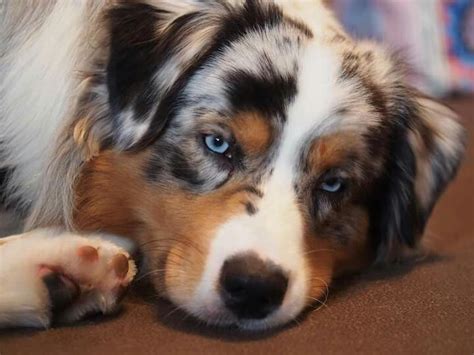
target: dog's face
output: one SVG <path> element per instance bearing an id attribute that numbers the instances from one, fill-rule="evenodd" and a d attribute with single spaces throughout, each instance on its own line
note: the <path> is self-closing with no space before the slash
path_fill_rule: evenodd
<path id="1" fill-rule="evenodd" d="M 395 258 L 407 247 L 414 247 L 439 193 L 456 172 L 462 150 L 462 130 L 450 110 L 418 95 L 406 86 L 398 63 L 372 44 L 351 42 L 321 7 L 324 15 L 316 27 L 286 16 L 274 5 L 249 1 L 235 7 L 212 1 L 189 4 L 190 10 L 179 7 L 154 8 L 138 4 L 116 7 L 108 14 L 111 48 L 106 69 L 90 80 L 92 84 L 80 105 L 103 114 L 78 123 L 75 134 L 83 139 L 85 130 L 92 144 L 108 146 L 85 166 L 78 188 L 76 223 L 82 229 L 102 229 L 135 237 L 139 241 L 157 291 L 188 312 L 209 323 L 228 324 L 254 329 L 280 325 L 296 317 L 307 305 L 322 301 L 333 276 L 362 268 L 373 261 Z M 105 92 L 108 100 L 99 103 Z"/>

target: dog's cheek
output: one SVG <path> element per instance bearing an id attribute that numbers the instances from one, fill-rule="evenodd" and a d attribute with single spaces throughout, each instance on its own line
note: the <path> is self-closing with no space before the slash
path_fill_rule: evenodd
<path id="1" fill-rule="evenodd" d="M 308 297 L 307 302 L 312 304 L 314 299 L 318 300 L 323 302 L 327 295 L 329 285 L 333 278 L 335 261 L 334 252 L 334 248 L 330 240 L 318 238 L 314 233 L 307 233 L 305 238 L 306 242 L 306 246 L 305 255 L 310 272 L 308 274 Z"/>
<path id="2" fill-rule="evenodd" d="M 373 259 L 373 251 L 369 239 L 369 213 L 363 206 L 352 206 L 345 216 L 348 217 L 341 221 L 347 234 L 344 244 L 339 242 L 334 246 L 336 251 L 334 254 L 335 259 L 334 270 L 335 277 L 357 272 L 365 268 L 370 265 Z"/>
<path id="3" fill-rule="evenodd" d="M 157 271 L 150 270 L 154 275 L 153 280 L 156 290 L 162 295 L 181 305 L 185 305 L 192 301 L 196 289 L 201 281 L 205 266 L 208 261 L 209 249 L 217 228 L 231 218 L 236 215 L 245 213 L 245 206 L 242 202 L 242 193 L 234 193 L 240 189 L 237 185 L 230 184 L 211 193 L 200 195 L 190 193 L 182 190 L 178 187 L 173 188 L 169 187 L 161 188 L 157 186 L 149 189 L 149 197 L 144 200 L 140 212 L 142 220 L 149 234 L 149 248 L 145 247 L 144 251 L 153 266 Z"/>
<path id="4" fill-rule="evenodd" d="M 308 225 L 306 235 L 306 248 L 305 257 L 307 258 L 310 269 L 309 283 L 310 297 L 320 299 L 328 291 L 327 288 L 332 280 L 340 276 L 359 271 L 370 264 L 371 256 L 370 246 L 368 242 L 368 230 L 369 224 L 368 213 L 364 208 L 351 206 L 345 210 L 343 216 L 334 216 L 333 220 L 326 221 L 325 225 L 315 228 L 313 223 Z"/>
<path id="5" fill-rule="evenodd" d="M 179 305 L 184 305 L 189 304 L 192 300 L 201 278 L 204 269 L 205 257 L 202 253 L 192 249 L 185 250 L 177 245 L 170 249 L 165 259 L 164 276 L 164 280 L 155 280 L 155 288 L 161 287 L 163 291 L 164 296 Z"/>

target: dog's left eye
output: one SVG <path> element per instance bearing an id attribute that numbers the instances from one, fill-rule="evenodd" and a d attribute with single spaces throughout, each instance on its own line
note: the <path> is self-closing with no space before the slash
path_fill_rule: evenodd
<path id="1" fill-rule="evenodd" d="M 227 153 L 230 147 L 230 143 L 227 141 L 221 136 L 213 134 L 209 134 L 204 136 L 204 142 L 207 148 L 211 151 L 217 154 L 221 154 L 223 155 Z"/>
<path id="2" fill-rule="evenodd" d="M 332 193 L 341 192 L 344 187 L 344 183 L 342 179 L 340 178 L 330 178 L 321 183 L 320 188 L 321 190 Z"/>

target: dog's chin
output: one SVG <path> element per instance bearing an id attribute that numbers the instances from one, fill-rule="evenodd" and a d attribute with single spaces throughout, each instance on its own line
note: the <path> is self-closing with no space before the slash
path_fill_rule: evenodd
<path id="1" fill-rule="evenodd" d="M 217 327 L 235 329 L 246 332 L 260 332 L 277 329 L 283 327 L 294 320 L 304 310 L 304 305 L 290 310 L 286 307 L 282 307 L 270 314 L 266 317 L 261 319 L 243 319 L 237 317 L 231 312 L 219 301 L 214 303 L 208 302 L 200 302 L 192 301 L 182 304 L 169 300 L 186 313 L 189 314 L 200 322 L 212 327 Z"/>
<path id="2" fill-rule="evenodd" d="M 284 319 L 270 315 L 263 319 L 240 319 L 236 317 L 231 313 L 226 310 L 218 310 L 220 311 L 210 312 L 204 311 L 198 312 L 194 311 L 190 313 L 201 322 L 203 322 L 209 326 L 233 329 L 236 329 L 247 332 L 261 332 L 281 327 L 290 322 L 294 318 Z"/>

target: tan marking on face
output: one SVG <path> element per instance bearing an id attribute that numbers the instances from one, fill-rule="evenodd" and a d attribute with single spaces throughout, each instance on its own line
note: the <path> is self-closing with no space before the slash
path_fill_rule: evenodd
<path id="1" fill-rule="evenodd" d="M 232 118 L 230 125 L 237 140 L 237 141 L 242 147 L 246 154 L 255 156 L 264 153 L 269 147 L 272 141 L 273 130 L 268 119 L 256 113 L 243 113 Z"/>
<path id="2" fill-rule="evenodd" d="M 86 164 L 76 186 L 76 209 L 73 217 L 76 228 L 86 231 L 93 231 L 102 230 L 121 235 L 134 237 L 140 227 L 140 222 L 133 210 L 135 198 L 139 198 L 143 192 L 143 183 L 139 175 L 141 165 L 145 160 L 145 154 L 137 154 L 128 156 L 110 151 L 106 151 Z M 128 165 L 124 166 L 125 161 Z"/>
<path id="3" fill-rule="evenodd" d="M 326 143 L 323 141 L 319 143 L 317 147 L 317 156 L 320 157 L 324 157 L 326 154 L 327 149 L 326 147 Z"/>
<path id="4" fill-rule="evenodd" d="M 350 132 L 343 132 L 321 137 L 314 142 L 309 154 L 308 161 L 312 171 L 316 171 L 323 172 L 328 169 L 342 165 L 350 155 L 364 156 L 366 148 L 363 142 L 358 134 Z"/>
<path id="5" fill-rule="evenodd" d="M 230 182 L 218 190 L 202 195 L 193 194 L 171 184 L 167 186 L 146 182 L 143 173 L 143 167 L 150 153 L 129 154 L 106 152 L 89 163 L 78 185 L 77 208 L 75 223 L 79 230 L 100 230 L 130 237 L 138 242 L 148 261 L 152 279 L 158 292 L 171 297 L 173 301 L 185 302 L 191 298 L 201 276 L 215 229 L 236 214 L 245 213 L 245 202 L 251 198 L 244 188 L 244 184 Z"/>

